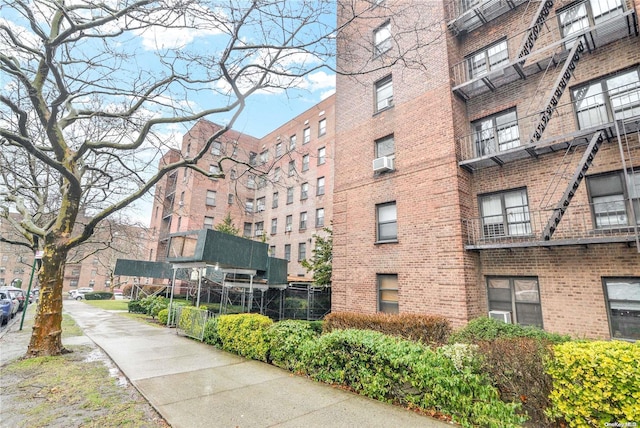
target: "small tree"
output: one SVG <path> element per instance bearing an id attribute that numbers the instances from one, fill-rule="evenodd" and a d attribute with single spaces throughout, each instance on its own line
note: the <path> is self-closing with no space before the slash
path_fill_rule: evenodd
<path id="1" fill-rule="evenodd" d="M 230 213 L 227 213 L 227 215 L 222 222 L 216 225 L 214 229 L 220 232 L 236 236 L 238 236 L 240 231 L 234 224 Z"/>
<path id="2" fill-rule="evenodd" d="M 325 286 L 330 285 L 332 272 L 332 253 L 333 245 L 332 230 L 328 228 L 323 228 L 323 231 L 327 234 L 324 236 L 313 234 L 316 244 L 312 252 L 314 254 L 310 260 L 302 260 L 301 262 L 302 266 L 306 268 L 308 272 L 313 270 L 313 277 L 315 285 L 320 286 Z"/>

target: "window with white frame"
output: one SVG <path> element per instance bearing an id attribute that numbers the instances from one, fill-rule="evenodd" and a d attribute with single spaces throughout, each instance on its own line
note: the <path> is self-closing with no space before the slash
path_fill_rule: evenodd
<path id="1" fill-rule="evenodd" d="M 285 231 L 289 232 L 292 230 L 292 226 L 293 216 L 291 215 L 287 215 L 285 221 Z"/>
<path id="2" fill-rule="evenodd" d="M 273 218 L 271 221 L 271 233 L 272 235 L 277 233 L 277 218 Z"/>
<path id="3" fill-rule="evenodd" d="M 222 144 L 220 142 L 214 141 L 212 144 L 211 150 L 211 154 L 215 156 L 217 156 L 221 155 L 222 148 Z"/>
<path id="4" fill-rule="evenodd" d="M 302 242 L 298 244 L 298 261 L 302 261 L 306 259 L 306 243 L 304 242 Z"/>
<path id="5" fill-rule="evenodd" d="M 288 174 L 289 176 L 293 176 L 295 173 L 295 160 L 294 162 L 293 160 L 289 162 L 288 167 Z"/>
<path id="6" fill-rule="evenodd" d="M 299 229 L 301 230 L 305 230 L 307 227 L 307 212 L 301 212 L 300 215 Z"/>
<path id="7" fill-rule="evenodd" d="M 307 154 L 302 157 L 302 169 L 301 169 L 303 172 L 309 170 L 309 162 L 310 156 Z"/>
<path id="8" fill-rule="evenodd" d="M 318 149 L 318 153 L 317 157 L 318 157 L 317 161 L 317 165 L 321 165 L 325 163 L 326 161 L 326 148 L 324 147 L 322 147 Z"/>
<path id="9" fill-rule="evenodd" d="M 209 173 L 215 175 L 219 174 L 220 173 L 220 169 L 218 165 L 213 165 L 212 163 L 209 168 Z M 213 179 L 217 179 L 217 177 L 210 177 Z"/>
<path id="10" fill-rule="evenodd" d="M 603 278 L 604 288 L 610 327 L 611 337 L 616 338 L 640 341 L 640 277 L 621 277 L 619 278 Z"/>
<path id="11" fill-rule="evenodd" d="M 255 235 L 258 236 L 263 236 L 264 232 L 264 222 L 260 221 L 255 223 Z"/>
<path id="12" fill-rule="evenodd" d="M 278 204 L 279 192 L 274 192 L 272 196 L 272 208 L 278 208 Z"/>
<path id="13" fill-rule="evenodd" d="M 535 326 L 543 329 L 543 323 L 538 279 L 535 277 L 487 277 L 488 297 L 489 311 L 502 311 L 509 312 L 514 323 L 526 326 Z"/>
<path id="14" fill-rule="evenodd" d="M 325 178 L 323 177 L 319 177 L 317 180 L 317 196 L 324 195 L 325 191 Z"/>
<path id="15" fill-rule="evenodd" d="M 303 144 L 306 144 L 310 142 L 310 128 L 308 127 L 303 130 Z"/>
<path id="16" fill-rule="evenodd" d="M 292 204 L 293 202 L 294 195 L 294 191 L 293 187 L 289 187 L 288 189 L 287 187 L 287 204 Z"/>
<path id="17" fill-rule="evenodd" d="M 204 219 L 203 224 L 203 228 L 208 229 L 213 229 L 214 219 L 213 217 L 205 216 Z"/>
<path id="18" fill-rule="evenodd" d="M 640 68 L 633 68 L 579 87 L 572 90 L 573 100 L 580 130 L 597 126 L 617 120 L 640 116 Z"/>
<path id="19" fill-rule="evenodd" d="M 289 150 L 293 150 L 296 148 L 297 136 L 298 135 L 291 135 L 289 141 Z"/>
<path id="20" fill-rule="evenodd" d="M 245 211 L 249 213 L 252 213 L 254 210 L 254 200 L 250 198 L 249 197 L 246 201 L 245 206 Z"/>
<path id="21" fill-rule="evenodd" d="M 315 224 L 316 228 L 323 227 L 324 227 L 324 221 L 325 215 L 324 208 L 317 208 L 316 211 L 315 220 Z"/>
<path id="22" fill-rule="evenodd" d="M 318 137 L 321 137 L 325 135 L 326 133 L 326 119 L 323 119 L 318 122 Z"/>
<path id="23" fill-rule="evenodd" d="M 277 143 L 275 147 L 275 153 L 276 157 L 278 157 L 282 156 L 283 152 L 283 144 L 281 143 Z"/>
<path id="24" fill-rule="evenodd" d="M 390 202 L 376 205 L 377 229 L 377 241 L 380 242 L 397 240 L 397 215 L 396 202 Z"/>
<path id="25" fill-rule="evenodd" d="M 257 211 L 259 211 L 260 212 L 265 210 L 266 206 L 266 197 L 261 197 L 256 200 L 257 207 Z"/>
<path id="26" fill-rule="evenodd" d="M 264 150 L 264 151 L 260 153 L 260 157 L 259 158 L 260 164 L 265 164 L 269 159 L 269 154 L 268 150 Z"/>
<path id="27" fill-rule="evenodd" d="M 375 140 L 375 158 L 388 157 L 393 157 L 395 153 L 395 149 L 394 136 L 391 135 Z"/>
<path id="28" fill-rule="evenodd" d="M 398 274 L 376 274 L 378 293 L 378 312 L 397 314 L 399 313 L 399 303 Z"/>
<path id="29" fill-rule="evenodd" d="M 391 30 L 390 21 L 387 21 L 379 27 L 374 30 L 374 56 L 378 56 L 392 48 Z"/>
<path id="30" fill-rule="evenodd" d="M 566 49 L 570 49 L 578 36 L 590 27 L 594 26 L 620 15 L 624 12 L 623 0 L 583 0 L 572 4 L 569 7 L 559 10 L 557 14 L 563 38 L 570 38 L 565 44 Z M 570 37 L 575 34 L 575 37 Z"/>
<path id="31" fill-rule="evenodd" d="M 511 149 L 520 145 L 520 139 L 516 111 L 514 108 L 473 122 L 472 123 L 475 150 L 478 157 Z"/>
<path id="32" fill-rule="evenodd" d="M 284 249 L 284 257 L 287 261 L 291 261 L 291 245 L 289 244 L 285 244 Z"/>
<path id="33" fill-rule="evenodd" d="M 308 198 L 308 194 L 309 184 L 307 183 L 302 183 L 301 186 L 301 195 L 300 199 L 303 200 L 307 199 Z"/>
<path id="34" fill-rule="evenodd" d="M 275 245 L 271 245 L 269 248 L 269 256 L 271 257 L 275 257 L 276 255 L 276 247 Z"/>
<path id="35" fill-rule="evenodd" d="M 235 196 L 233 195 L 235 194 L 229 193 L 228 196 L 228 204 L 231 205 L 234 203 Z"/>
<path id="36" fill-rule="evenodd" d="M 508 54 L 507 43 L 506 39 L 488 46 L 466 58 L 468 74 L 470 79 L 486 74 L 490 71 L 498 68 L 509 61 Z"/>
<path id="37" fill-rule="evenodd" d="M 484 238 L 492 238 L 508 236 L 519 236 L 531 234 L 531 226 L 527 194 L 526 189 L 520 189 L 485 195 L 481 195 L 479 198 L 482 221 L 482 233 Z"/>
<path id="38" fill-rule="evenodd" d="M 276 167 L 274 171 L 274 181 L 279 181 L 281 177 L 281 169 L 280 167 Z"/>
<path id="39" fill-rule="evenodd" d="M 640 170 L 630 170 L 625 174 L 623 170 L 588 176 L 587 181 L 588 191 L 594 219 L 595 227 L 599 229 L 632 226 L 636 224 L 640 225 Z M 633 222 L 634 214 L 636 220 Z"/>
<path id="40" fill-rule="evenodd" d="M 390 75 L 375 83 L 375 111 L 378 112 L 384 110 L 393 106 L 393 93 L 392 76 Z"/>
<path id="41" fill-rule="evenodd" d="M 247 188 L 251 189 L 255 189 L 256 186 L 255 175 L 251 174 L 249 174 L 247 178 L 247 185 L 246 183 Z"/>
<path id="42" fill-rule="evenodd" d="M 215 206 L 216 204 L 216 192 L 211 190 L 208 190 L 206 194 L 206 205 L 209 206 Z"/>
<path id="43" fill-rule="evenodd" d="M 243 228 L 243 237 L 251 237 L 252 227 L 252 223 L 248 222 L 245 222 Z"/>

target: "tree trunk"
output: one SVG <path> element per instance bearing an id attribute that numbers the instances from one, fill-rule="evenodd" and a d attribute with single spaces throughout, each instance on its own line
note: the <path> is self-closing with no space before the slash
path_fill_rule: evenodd
<path id="1" fill-rule="evenodd" d="M 50 356 L 60 355 L 68 351 L 63 347 L 61 338 L 62 308 L 62 295 L 65 263 L 67 254 L 56 245 L 51 243 L 45 246 L 41 269 L 38 274 L 40 285 L 40 296 L 33 331 L 27 353 L 27 357 Z"/>

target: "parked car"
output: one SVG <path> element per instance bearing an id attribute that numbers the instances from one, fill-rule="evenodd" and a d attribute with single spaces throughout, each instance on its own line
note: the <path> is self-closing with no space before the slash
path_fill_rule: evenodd
<path id="1" fill-rule="evenodd" d="M 14 314 L 13 309 L 14 304 L 6 292 L 0 291 L 0 310 L 1 324 L 4 325 L 12 318 Z"/>
<path id="2" fill-rule="evenodd" d="M 82 287 L 84 288 L 80 288 L 73 290 L 70 291 L 69 294 L 71 298 L 77 300 L 81 300 L 84 298 L 84 294 L 93 292 L 94 291 L 92 288 L 88 287 Z"/>
<path id="3" fill-rule="evenodd" d="M 7 293 L 12 299 L 17 299 L 18 305 L 17 311 L 21 311 L 24 309 L 26 301 L 26 291 L 16 287 L 6 286 L 4 287 L 0 287 L 0 291 Z"/>

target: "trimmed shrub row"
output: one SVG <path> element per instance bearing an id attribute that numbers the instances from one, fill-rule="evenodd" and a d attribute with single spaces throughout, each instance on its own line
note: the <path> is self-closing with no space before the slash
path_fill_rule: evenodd
<path id="1" fill-rule="evenodd" d="M 84 294 L 84 298 L 87 300 L 111 300 L 113 297 L 113 293 L 109 292 L 102 292 L 98 291 L 100 292 L 96 292 L 86 293 Z"/>
<path id="2" fill-rule="evenodd" d="M 348 329 L 371 330 L 398 337 L 427 344 L 441 345 L 447 342 L 452 329 L 449 321 L 445 317 L 414 314 L 403 314 L 397 315 L 380 313 L 372 314 L 344 313 L 330 313 L 325 318 L 323 326 L 324 332 L 330 332 L 337 329 Z"/>

